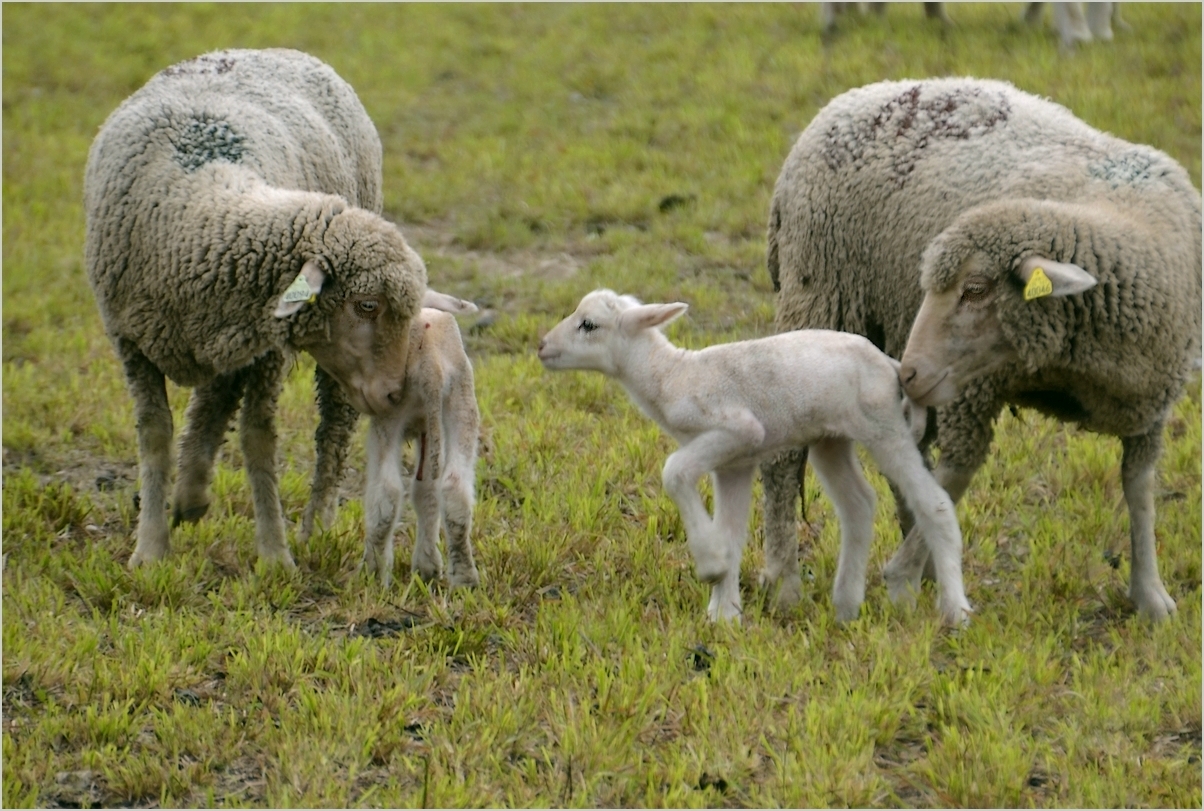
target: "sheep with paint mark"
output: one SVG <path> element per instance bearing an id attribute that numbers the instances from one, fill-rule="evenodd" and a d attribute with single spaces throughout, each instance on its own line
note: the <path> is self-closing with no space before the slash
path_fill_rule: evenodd
<path id="1" fill-rule="evenodd" d="M 1140 614 L 1157 620 L 1175 611 L 1155 565 L 1153 485 L 1164 423 L 1200 356 L 1201 296 L 1201 199 L 1186 171 L 1165 153 L 1095 130 L 1061 106 L 997 81 L 953 78 L 876 83 L 841 94 L 820 111 L 798 138 L 780 173 L 770 206 L 767 263 L 777 294 L 777 330 L 827 328 L 862 334 L 893 358 L 909 354 L 903 382 L 916 401 L 939 406 L 934 440 L 941 451 L 935 477 L 954 500 L 960 498 L 989 452 L 995 419 L 1005 404 L 1028 407 L 1121 440 L 1123 491 L 1130 515 L 1133 564 L 1130 592 Z M 804 456 L 793 450 L 765 464 L 766 565 L 762 578 L 786 605 L 797 600 L 800 587 L 795 519 Z M 910 601 L 926 551 L 918 538 L 910 537 L 885 572 L 893 599 Z M 1037 266 L 1049 277 L 1052 294 L 1025 301 L 1022 294 Z M 911 531 L 911 517 L 899 510 L 905 536 Z"/>
<path id="2" fill-rule="evenodd" d="M 108 117 L 91 146 L 85 175 L 86 269 L 108 334 L 122 360 L 135 406 L 140 458 L 141 506 L 131 566 L 160 559 L 169 552 L 166 506 L 173 427 L 164 380 L 193 388 L 180 445 L 179 475 L 173 498 L 173 523 L 198 520 L 207 510 L 215 455 L 241 402 L 240 435 L 254 502 L 256 548 L 261 558 L 292 565 L 277 488 L 274 415 L 286 361 L 300 349 L 315 356 L 321 418 L 317 439 L 331 470 L 340 470 L 358 409 L 371 413 L 389 411 L 403 384 L 410 321 L 418 310 L 426 286 L 426 267 L 395 227 L 381 217 L 381 147 L 376 131 L 351 87 L 323 62 L 295 50 L 217 51 L 163 69 Z"/>
<path id="3" fill-rule="evenodd" d="M 926 468 L 915 443 L 924 428 L 924 413 L 901 392 L 897 364 L 860 336 L 824 330 L 796 332 L 691 351 L 674 347 L 659 329 L 685 312 L 686 304 L 641 304 L 631 297 L 600 289 L 585 296 L 574 313 L 549 331 L 539 344 L 539 357 L 546 368 L 593 370 L 619 380 L 638 406 L 681 444 L 665 463 L 662 482 L 680 510 L 698 576 L 713 585 L 708 611 L 711 620 L 740 618 L 739 568 L 746 537 L 753 480 L 758 462 L 784 448 L 810 445 L 813 462 L 840 519 L 841 545 L 833 595 L 837 618 L 846 622 L 857 617 L 863 598 L 876 499 L 857 462 L 853 442 L 863 444 L 884 474 L 895 483 L 915 513 L 934 558 L 940 589 L 939 606 L 945 624 L 963 626 L 971 610 L 962 589 L 961 536 L 951 501 Z M 713 477 L 715 512 L 709 516 L 697 489 L 697 481 L 708 472 Z"/>

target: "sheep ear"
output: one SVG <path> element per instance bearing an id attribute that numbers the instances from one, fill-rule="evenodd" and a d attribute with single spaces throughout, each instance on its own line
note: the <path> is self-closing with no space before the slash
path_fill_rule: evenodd
<path id="1" fill-rule="evenodd" d="M 305 304 L 313 301 L 321 291 L 325 278 L 325 274 L 316 261 L 311 259 L 304 264 L 301 271 L 281 297 L 274 314 L 278 318 L 285 318 L 299 311 Z"/>
<path id="2" fill-rule="evenodd" d="M 679 302 L 664 304 L 644 304 L 623 311 L 619 318 L 619 324 L 623 329 L 634 332 L 641 329 L 658 328 L 670 322 L 685 313 L 688 308 L 687 304 Z"/>
<path id="3" fill-rule="evenodd" d="M 1026 300 L 1047 296 L 1062 297 L 1084 292 L 1097 284 L 1097 280 L 1077 265 L 1058 262 L 1039 256 L 1030 256 L 1023 261 L 1019 269 L 1018 275 L 1025 284 L 1024 295 Z"/>
<path id="4" fill-rule="evenodd" d="M 472 302 L 434 291 L 427 288 L 422 301 L 422 307 L 434 309 L 456 314 L 468 314 L 478 312 L 479 308 Z"/>

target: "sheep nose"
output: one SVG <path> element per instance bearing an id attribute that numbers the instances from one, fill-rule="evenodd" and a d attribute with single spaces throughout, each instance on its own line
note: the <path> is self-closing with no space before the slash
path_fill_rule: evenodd
<path id="1" fill-rule="evenodd" d="M 391 391 L 387 396 L 387 398 L 392 405 L 396 406 L 401 404 L 404 396 L 404 387 Z"/>
<path id="2" fill-rule="evenodd" d="M 544 350 L 546 343 L 546 339 L 540 339 L 538 346 L 538 351 L 541 352 Z"/>
<path id="3" fill-rule="evenodd" d="M 903 386 L 909 386 L 914 380 L 917 374 L 917 370 L 915 366 L 911 364 L 905 364 L 900 367 L 899 374 L 899 378 Z"/>

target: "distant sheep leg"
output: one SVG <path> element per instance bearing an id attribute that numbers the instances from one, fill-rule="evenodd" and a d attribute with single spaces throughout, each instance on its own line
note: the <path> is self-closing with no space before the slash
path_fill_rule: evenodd
<path id="1" fill-rule="evenodd" d="M 810 459 L 825 492 L 833 502 L 839 520 L 841 539 L 837 569 L 833 590 L 833 602 L 838 622 L 848 622 L 857 618 L 861 604 L 864 600 L 866 573 L 873 530 L 874 511 L 876 499 L 873 489 L 866 480 L 857 461 L 853 441 L 846 439 L 825 439 L 813 444 L 810 449 Z"/>
<path id="2" fill-rule="evenodd" d="M 366 533 L 363 563 L 369 574 L 378 574 L 383 587 L 388 588 L 391 582 L 394 557 L 393 536 L 399 517 L 404 495 L 404 485 L 401 466 L 401 448 L 404 432 L 393 420 L 373 419 L 370 424 L 366 444 L 367 470 L 367 487 L 364 499 L 364 513 Z"/>
<path id="3" fill-rule="evenodd" d="M 166 513 L 166 493 L 171 464 L 172 416 L 167 397 L 164 376 L 130 341 L 118 340 L 118 350 L 123 362 L 131 394 L 134 400 L 139 449 L 141 486 L 140 491 L 140 506 L 135 549 L 129 560 L 129 567 L 162 559 L 169 553 L 168 528 Z"/>
<path id="4" fill-rule="evenodd" d="M 245 378 L 241 373 L 218 376 L 208 383 L 193 389 L 185 417 L 185 427 L 181 437 L 178 475 L 172 502 L 172 525 L 176 526 L 183 522 L 195 522 L 206 514 L 210 501 L 208 489 L 212 481 L 215 457 L 225 438 L 231 419 L 243 394 Z"/>
<path id="5" fill-rule="evenodd" d="M 276 457 L 276 438 L 274 419 L 277 399 L 281 388 L 284 359 L 279 352 L 271 351 L 253 363 L 245 372 L 247 383 L 240 419 L 240 438 L 254 506 L 256 545 L 258 556 L 265 561 L 279 562 L 291 568 L 294 564 L 285 537 L 285 528 L 277 484 Z"/>
<path id="6" fill-rule="evenodd" d="M 744 547 L 746 543 L 753 482 L 756 470 L 754 465 L 715 470 L 712 475 L 715 511 L 714 522 L 719 534 L 728 539 L 729 549 L 728 571 L 721 580 L 713 585 L 707 612 L 710 620 L 739 620 L 741 613 L 741 600 L 739 588 L 739 571 Z"/>
<path id="7" fill-rule="evenodd" d="M 1158 574 L 1154 528 L 1155 508 L 1153 492 L 1156 474 L 1156 464 L 1161 452 L 1161 435 L 1163 426 L 1161 422 L 1146 435 L 1123 438 L 1122 479 L 1124 493 L 1130 514 L 1131 550 L 1130 596 L 1143 618 L 1156 621 L 1164 619 L 1176 611 L 1175 603 L 1166 590 Z"/>
<path id="8" fill-rule="evenodd" d="M 316 459 L 310 499 L 305 509 L 297 537 L 298 543 L 307 543 L 314 531 L 328 528 L 333 522 L 337 505 L 339 486 L 344 469 L 347 452 L 359 415 L 347 400 L 337 382 L 319 367 L 315 368 L 315 380 L 320 420 L 315 433 Z"/>
<path id="9" fill-rule="evenodd" d="M 761 465 L 764 505 L 764 567 L 759 577 L 760 588 L 770 591 L 774 606 L 778 609 L 789 609 L 801 600 L 801 587 L 796 504 L 802 493 L 807 459 L 807 449 L 785 451 Z"/>

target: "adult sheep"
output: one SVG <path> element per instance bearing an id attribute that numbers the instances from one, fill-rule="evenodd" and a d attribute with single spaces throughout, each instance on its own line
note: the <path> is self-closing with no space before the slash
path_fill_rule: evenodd
<path id="1" fill-rule="evenodd" d="M 803 131 L 782 168 L 771 203 L 768 232 L 768 266 L 777 294 L 777 329 L 827 328 L 862 333 L 892 357 L 900 358 L 925 293 L 944 302 L 968 355 L 948 381 L 958 392 L 920 390 L 934 381 L 926 364 L 923 379 L 901 372 L 910 394 L 943 404 L 937 416 L 938 481 L 956 501 L 988 454 L 995 419 L 1005 403 L 1026 406 L 1122 440 L 1124 494 L 1130 511 L 1133 560 L 1130 594 L 1142 616 L 1158 619 L 1175 610 L 1154 566 L 1152 484 L 1164 421 L 1199 356 L 1201 281 L 1200 195 L 1181 166 L 1157 149 L 1131 144 L 1091 128 L 1062 107 L 1000 82 L 968 79 L 881 82 L 844 93 L 830 102 Z M 766 584 L 779 587 L 778 601 L 789 604 L 799 596 L 794 509 L 805 457 L 795 451 L 763 465 L 766 507 Z M 906 599 L 923 563 L 923 545 L 911 537 L 885 570 L 893 599 Z M 1023 300 L 1027 279 L 1041 265 L 1052 295 Z M 912 520 L 900 511 L 905 535 Z"/>
<path id="2" fill-rule="evenodd" d="M 427 274 L 421 259 L 381 215 L 381 146 L 374 127 L 351 87 L 322 61 L 294 50 L 217 51 L 165 68 L 109 115 L 90 149 L 85 178 L 86 268 L 107 332 L 122 361 L 135 405 L 140 458 L 141 504 L 132 566 L 161 558 L 169 552 L 166 497 L 171 461 L 172 422 L 164 378 L 193 388 L 180 445 L 180 471 L 173 498 L 173 523 L 200 519 L 206 510 L 215 454 L 241 399 L 240 436 L 254 504 L 258 556 L 292 565 L 277 488 L 274 415 L 286 360 L 300 349 L 315 356 L 321 417 L 317 439 L 340 469 L 357 410 L 371 414 L 387 411 L 403 386 L 410 321 L 423 298 Z"/>

